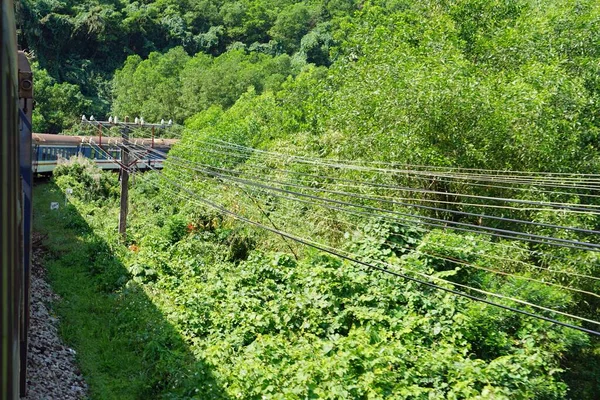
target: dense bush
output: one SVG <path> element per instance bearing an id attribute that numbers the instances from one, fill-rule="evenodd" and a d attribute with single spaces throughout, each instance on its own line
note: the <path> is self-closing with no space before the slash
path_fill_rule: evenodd
<path id="1" fill-rule="evenodd" d="M 56 167 L 53 172 L 53 176 L 60 188 L 65 191 L 68 188 L 72 189 L 74 196 L 80 199 L 84 199 L 88 201 L 103 201 L 116 199 L 119 193 L 118 188 L 117 175 L 104 173 L 89 159 L 82 156 L 73 156 L 70 160 L 59 159 Z"/>

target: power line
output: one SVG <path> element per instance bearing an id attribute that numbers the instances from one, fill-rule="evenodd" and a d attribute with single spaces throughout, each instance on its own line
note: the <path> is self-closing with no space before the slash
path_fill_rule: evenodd
<path id="1" fill-rule="evenodd" d="M 343 212 L 347 214 L 358 216 L 365 216 L 368 218 L 375 216 L 384 219 L 391 219 L 402 224 L 407 223 L 415 224 L 417 221 L 388 217 L 390 216 L 375 215 L 368 213 L 354 211 L 350 211 L 346 209 L 329 205 L 330 204 L 315 203 L 322 207 L 331 210 Z M 314 202 L 296 198 L 292 198 L 279 194 L 274 194 L 276 197 L 292 201 L 306 203 L 304 204 L 315 205 Z M 454 227 L 454 230 L 464 232 L 481 234 L 483 232 L 473 231 Z M 438 227 L 444 229 L 448 226 L 421 222 L 423 224 L 429 226 Z M 497 243 L 493 242 L 495 246 L 505 247 L 511 249 L 512 247 L 501 242 Z M 531 255 L 535 255 L 539 254 L 539 251 L 535 251 L 528 249 L 520 249 L 529 253 Z M 553 258 L 564 259 L 565 255 L 557 255 L 555 254 L 550 257 Z M 414 225 L 412 226 L 421 231 L 425 231 L 425 229 L 420 226 Z M 492 243 L 488 240 L 482 240 L 485 242 Z M 512 238 L 513 240 L 518 238 Z"/>
<path id="2" fill-rule="evenodd" d="M 245 179 L 226 175 L 216 172 L 197 168 L 187 165 L 185 162 L 180 164 L 188 169 L 203 173 L 211 176 L 240 182 L 245 184 L 279 192 L 327 202 L 345 206 L 356 207 L 371 211 L 382 212 L 403 217 L 414 218 L 427 221 L 439 223 L 450 224 L 455 226 L 444 225 L 446 228 L 460 230 L 459 227 L 471 228 L 475 230 L 493 232 L 490 234 L 500 237 L 530 241 L 530 242 L 582 250 L 600 251 L 600 245 L 596 244 L 567 239 L 557 238 L 547 236 L 524 232 L 478 225 L 455 221 L 449 221 L 436 218 L 384 209 L 365 205 L 356 204 L 339 200 L 327 198 L 270 186 Z M 284 185 L 294 187 L 294 184 L 283 183 Z M 310 188 L 304 187 L 309 190 L 315 190 L 314 188 Z M 171 161 L 176 157 L 170 156 Z M 437 209 L 440 211 L 447 211 L 444 209 Z"/>
<path id="3" fill-rule="evenodd" d="M 364 189 L 368 187 L 372 187 L 378 189 L 384 189 L 394 191 L 416 191 L 411 188 L 357 180 L 346 179 L 325 175 L 318 175 L 286 169 L 278 168 L 277 172 L 284 172 L 289 175 L 294 175 L 304 177 L 340 182 L 351 182 L 346 184 L 335 183 L 337 187 L 359 188 Z M 445 204 L 452 204 L 464 206 L 499 209 L 507 209 L 515 211 L 537 211 L 558 212 L 581 213 L 588 213 L 592 212 L 600 214 L 600 211 L 594 211 L 586 208 L 582 210 L 566 208 L 557 209 L 547 208 L 520 208 L 508 206 L 472 203 L 467 203 L 463 201 L 448 201 L 418 198 L 398 198 L 402 200 L 407 200 Z M 574 195 L 574 193 L 539 190 L 531 188 L 514 188 L 485 185 L 475 185 L 490 188 L 505 188 L 510 190 L 527 191 L 533 191 L 561 195 Z M 244 170 L 249 169 L 259 171 L 264 171 L 267 167 L 253 163 L 251 160 L 246 160 L 243 165 Z M 579 204 L 578 207 L 588 207 L 599 208 L 600 206 L 592 205 Z M 589 197 L 600 198 L 600 195 L 593 195 L 575 194 Z M 227 156 L 232 154 L 218 151 L 213 153 Z M 461 194 L 446 192 L 437 192 L 452 196 Z M 559 205 L 571 205 L 571 203 L 552 203 Z M 508 202 L 513 199 L 507 199 Z M 496 197 L 492 199 L 498 200 Z M 207 150 L 212 153 L 213 151 Z"/>
<path id="4" fill-rule="evenodd" d="M 455 192 L 441 191 L 386 184 L 380 184 L 372 182 L 346 179 L 324 175 L 318 175 L 278 168 L 278 170 L 292 175 L 305 176 L 317 179 L 325 179 L 342 182 L 360 183 L 370 187 L 383 188 L 393 190 L 429 194 L 436 194 L 455 197 L 461 197 L 491 201 L 497 201 L 521 204 L 548 206 L 558 208 L 562 210 L 581 211 L 589 211 L 585 207 L 599 208 L 600 206 L 596 205 L 578 204 L 576 208 L 572 203 L 567 203 L 536 201 L 502 197 L 495 197 L 467 194 Z M 544 193 L 548 194 L 577 196 L 589 198 L 600 198 L 600 195 L 542 190 L 535 188 L 521 188 L 491 185 L 486 185 L 474 183 L 469 183 L 468 186 L 474 186 L 494 189 L 498 188 L 500 189 Z M 222 155 L 228 157 L 239 157 L 230 152 L 216 151 L 209 149 L 199 149 L 202 151 Z M 258 169 L 264 169 L 264 166 L 257 165 L 244 158 L 245 162 L 243 166 Z M 435 182 L 457 184 L 457 182 L 440 179 Z M 418 177 L 413 177 L 410 179 L 425 180 L 430 181 L 430 178 Z M 285 162 L 281 158 L 276 162 Z M 465 182 L 460 184 L 467 185 Z"/>
<path id="5" fill-rule="evenodd" d="M 344 254 L 336 249 L 330 249 L 325 245 L 314 243 L 279 230 L 264 225 L 244 217 L 226 208 L 200 196 L 170 179 L 155 169 L 151 168 L 157 172 L 159 176 L 170 184 L 189 194 L 194 199 L 198 200 L 202 203 L 236 219 L 249 224 L 286 237 L 297 242 L 362 266 L 424 285 L 475 301 L 498 307 L 506 310 L 542 320 L 565 327 L 600 336 L 600 332 L 574 325 L 558 320 L 508 306 L 466 293 L 438 285 L 434 283 L 422 280 L 399 272 L 393 271 L 388 268 L 377 266 Z M 461 285 L 469 290 L 474 290 L 486 295 L 492 295 L 500 298 L 546 311 L 595 324 L 600 325 L 598 322 L 547 308 L 517 299 L 506 296 L 483 291 L 463 285 Z M 428 279 L 434 279 L 448 282 L 440 278 L 427 276 Z M 457 286 L 462 286 L 453 282 L 451 284 Z M 391 266 L 395 268 L 399 266 Z"/>
<path id="6" fill-rule="evenodd" d="M 518 174 L 544 176 L 567 176 L 588 177 L 600 179 L 600 174 L 574 173 L 547 172 L 531 171 L 501 170 L 470 168 L 458 167 L 409 164 L 396 162 L 355 160 L 341 159 L 325 159 L 335 162 L 339 162 L 347 164 L 376 164 L 398 166 L 408 169 L 434 169 L 477 172 L 481 173 L 488 172 L 500 175 L 510 173 Z M 288 154 L 262 150 L 228 142 L 221 139 L 213 138 L 206 138 L 205 141 L 211 141 L 237 147 L 241 149 L 265 153 L 279 157 L 294 157 L 311 160 L 318 159 L 313 157 L 297 156 Z"/>
<path id="7" fill-rule="evenodd" d="M 488 272 L 528 281 L 534 282 L 545 285 L 552 286 L 562 289 L 580 293 L 596 297 L 600 297 L 598 294 L 588 291 L 576 288 L 566 286 L 547 281 L 541 280 L 494 269 L 482 266 L 467 262 L 466 261 L 447 256 L 443 256 L 429 251 L 423 252 L 419 250 L 415 249 L 414 252 L 421 254 L 430 256 L 434 258 L 444 260 L 455 264 Z M 547 271 L 548 270 L 525 263 L 522 264 Z M 272 219 L 266 216 L 276 229 L 279 229 L 274 223 Z M 248 192 L 242 188 L 240 189 L 248 196 L 250 196 Z M 406 236 L 396 234 L 392 236 L 401 236 L 406 238 Z M 262 213 L 266 215 L 260 206 L 259 207 Z M 345 221 L 341 223 L 348 224 Z M 495 258 L 493 257 L 485 257 L 488 258 Z M 446 247 L 445 245 L 440 247 Z M 256 201 L 253 200 L 257 205 Z"/>
<path id="8" fill-rule="evenodd" d="M 439 177 L 454 179 L 464 179 L 483 180 L 487 179 L 491 181 L 504 182 L 508 183 L 513 182 L 524 184 L 530 184 L 537 182 L 542 185 L 555 187 L 557 185 L 562 185 L 567 188 L 575 188 L 590 189 L 587 187 L 581 187 L 564 185 L 566 177 L 561 180 L 537 177 L 535 178 L 512 177 L 494 175 L 478 174 L 456 174 L 452 175 L 434 171 L 407 169 L 397 169 L 370 167 L 328 159 L 305 157 L 261 150 L 247 147 L 230 143 L 220 140 L 215 141 L 222 143 L 221 145 L 212 143 L 208 140 L 203 141 L 214 146 L 232 150 L 236 149 L 250 153 L 259 153 L 279 160 L 284 159 L 293 160 L 300 163 L 312 164 L 330 167 L 360 171 L 375 172 L 399 175 L 415 175 Z M 592 189 L 599 189 L 597 185 L 600 181 L 593 179 L 589 179 L 582 182 L 592 182 Z M 580 183 L 582 178 L 571 178 L 573 182 Z M 500 177 L 493 181 L 494 177 Z"/>

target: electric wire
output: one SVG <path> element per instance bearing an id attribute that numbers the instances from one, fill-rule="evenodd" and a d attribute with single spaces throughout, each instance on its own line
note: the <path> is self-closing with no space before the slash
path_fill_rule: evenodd
<path id="1" fill-rule="evenodd" d="M 600 297 L 598 294 L 584 290 L 570 287 L 550 282 L 497 270 L 466 262 L 466 261 L 453 258 L 454 257 L 444 256 L 430 252 L 422 252 L 418 250 L 414 250 L 418 253 L 431 256 L 434 258 L 440 259 L 451 262 L 455 264 L 464 266 L 489 272 L 512 277 L 518 279 L 526 280 L 546 285 L 557 287 L 566 290 L 577 292 L 596 297 Z M 548 272 L 549 270 L 526 263 L 522 262 L 521 263 L 529 267 L 537 268 Z M 237 187 L 243 191 L 247 196 L 251 195 L 242 187 L 238 185 Z M 406 236 L 399 234 L 393 234 L 390 236 L 396 236 L 406 238 Z M 346 225 L 350 225 L 348 222 L 342 221 L 337 221 Z M 515 260 L 504 258 L 502 260 L 515 262 Z M 497 257 L 491 257 L 483 255 L 486 258 L 500 259 Z M 272 220 L 269 217 L 269 221 L 274 224 Z M 439 247 L 450 248 L 447 246 L 442 246 Z M 265 212 L 261 208 L 261 212 Z M 356 224 L 352 226 L 356 228 Z M 558 272 L 565 272 L 563 271 L 555 271 Z M 455 246 L 454 249 L 458 249 Z M 591 278 L 598 279 L 593 277 Z"/>
<path id="2" fill-rule="evenodd" d="M 372 182 L 346 179 L 332 176 L 311 174 L 278 168 L 278 171 L 280 171 L 295 175 L 311 177 L 317 179 L 325 179 L 344 182 L 357 182 L 368 186 L 409 192 L 429 194 L 436 194 L 455 197 L 462 197 L 474 199 L 480 199 L 488 201 L 497 201 L 522 204 L 546 206 L 568 210 L 588 212 L 588 208 L 596 208 L 600 210 L 600 205 L 581 204 L 573 205 L 573 203 L 550 202 L 544 201 L 536 201 L 521 199 L 475 195 L 464 193 L 441 191 L 403 186 L 384 184 L 380 184 Z M 563 195 L 600 198 L 600 195 L 595 195 L 565 192 L 546 191 L 532 188 L 523 188 L 505 187 L 475 184 L 469 184 L 469 186 L 482 186 L 488 188 L 499 188 L 513 190 L 522 190 Z M 264 166 L 260 166 L 255 164 L 246 162 L 243 167 L 260 168 L 264 170 Z M 213 153 L 228 157 L 232 157 L 231 153 L 219 151 Z M 207 149 L 203 149 L 199 151 L 206 151 L 212 153 L 214 151 Z M 282 162 L 281 158 L 276 162 Z M 446 182 L 440 179 L 438 182 Z"/>
<path id="3" fill-rule="evenodd" d="M 571 177 L 575 179 L 588 178 L 596 178 L 600 183 L 600 174 L 581 173 L 559 172 L 528 171 L 487 169 L 446 166 L 441 166 L 401 163 L 396 161 L 335 159 L 325 158 L 327 160 L 340 163 L 361 165 L 362 164 L 388 165 L 402 167 L 406 169 L 415 170 L 428 169 L 446 171 L 471 171 L 468 173 L 478 172 L 478 175 L 499 176 L 507 176 L 507 174 L 517 174 L 513 176 L 519 177 L 531 175 L 537 178 L 542 177 Z M 267 151 L 253 148 L 229 142 L 216 138 L 204 138 L 203 140 L 209 143 L 217 142 L 219 144 L 237 148 L 241 150 L 245 150 L 255 152 L 259 152 L 278 157 L 293 157 L 308 160 L 323 160 L 323 158 L 293 155 L 271 151 Z M 182 140 L 184 135 L 176 135 Z"/>
<path id="4" fill-rule="evenodd" d="M 348 210 L 337 207 L 333 207 L 329 205 L 325 205 L 321 204 L 322 206 L 330 209 L 339 210 L 348 213 Z M 463 231 L 473 233 L 481 234 L 483 232 L 464 230 L 466 229 L 455 228 L 455 230 Z M 394 217 L 394 220 L 399 221 L 403 223 L 408 222 L 414 223 L 416 221 L 400 220 Z M 356 215 L 365 215 L 366 213 L 355 212 L 351 212 L 351 214 Z M 511 247 L 503 244 L 504 243 L 493 243 L 498 246 Z M 538 254 L 538 251 L 526 250 L 531 254 Z M 445 230 L 446 226 L 434 225 Z M 279 194 L 275 196 L 277 196 L 278 197 L 286 198 L 287 197 Z M 300 201 L 300 199 L 287 198 L 291 200 Z M 301 201 L 308 203 L 312 203 L 305 200 Z M 556 258 L 555 254 L 551 257 Z M 518 238 L 510 238 L 518 240 Z M 367 215 L 371 216 L 371 214 L 366 214 Z M 378 217 L 383 217 L 382 215 Z M 433 225 L 429 223 L 428 225 Z"/>
<path id="5" fill-rule="evenodd" d="M 387 213 L 400 216 L 435 222 L 456 225 L 446 227 L 452 229 L 459 227 L 467 227 L 476 230 L 493 232 L 500 237 L 517 238 L 542 244 L 548 244 L 561 247 L 574 248 L 595 251 L 600 251 L 600 245 L 568 239 L 557 238 L 530 233 L 473 224 L 463 222 L 442 220 L 437 218 L 390 210 L 347 202 L 304 193 L 291 191 L 286 189 L 272 187 L 245 179 L 226 175 L 216 172 L 183 164 L 182 165 L 189 169 L 223 179 L 228 179 L 280 192 L 333 203 L 348 206 L 361 208 L 367 210 Z M 325 190 L 306 187 L 302 187 L 308 190 Z M 284 183 L 284 185 L 293 187 L 298 186 L 293 184 Z M 440 211 L 448 211 L 444 209 L 437 209 Z M 172 162 L 174 157 L 169 157 Z"/>
<path id="6" fill-rule="evenodd" d="M 600 174 L 578 173 L 543 172 L 537 171 L 498 170 L 444 166 L 439 166 L 412 164 L 405 164 L 392 161 L 374 161 L 339 159 L 333 160 L 334 161 L 348 164 L 355 163 L 379 164 L 384 165 L 394 165 L 403 166 L 407 168 L 412 168 L 416 169 L 420 168 L 448 170 L 469 171 L 484 173 L 482 172 L 491 172 L 495 174 L 503 174 L 510 173 L 541 176 L 566 176 L 589 177 L 597 178 L 600 182 Z M 213 141 L 227 145 L 234 146 L 243 149 L 255 151 L 255 150 L 277 156 L 289 156 L 289 154 L 280 153 L 271 151 L 266 151 L 228 142 L 221 139 L 213 138 L 206 139 L 208 141 Z M 296 156 L 301 158 L 314 160 L 314 157 Z"/>
<path id="7" fill-rule="evenodd" d="M 487 299 L 446 287 L 437 285 L 437 284 L 410 276 L 390 269 L 385 267 L 397 268 L 400 266 L 387 265 L 383 267 L 371 264 L 343 253 L 337 249 L 331 249 L 327 246 L 319 243 L 313 243 L 305 239 L 297 237 L 286 232 L 280 231 L 244 217 L 224 207 L 209 200 L 205 199 L 169 178 L 155 169 L 151 167 L 159 176 L 170 184 L 186 192 L 191 196 L 190 200 L 197 200 L 201 203 L 243 222 L 286 237 L 297 242 L 338 257 L 362 266 L 395 276 L 456 295 L 514 312 L 531 317 L 540 319 L 551 323 L 585 332 L 591 334 L 600 336 L 600 332 L 590 329 L 564 322 L 559 320 L 491 301 Z M 449 284 L 478 292 L 487 296 L 492 296 L 542 310 L 548 312 L 589 323 L 600 325 L 597 321 L 592 320 L 551 309 L 521 300 L 498 294 L 493 293 L 447 281 L 443 279 L 419 273 L 415 271 L 410 272 L 438 281 L 443 281 Z"/>
<path id="8" fill-rule="evenodd" d="M 455 175 L 445 174 L 434 171 L 424 171 L 408 169 L 395 169 L 368 167 L 347 163 L 341 163 L 331 159 L 311 158 L 261 150 L 225 142 L 220 145 L 212 143 L 215 146 L 225 148 L 229 150 L 242 150 L 251 154 L 255 152 L 259 153 L 279 159 L 295 160 L 300 163 L 311 164 L 343 169 L 347 169 L 359 171 L 376 172 L 398 175 L 412 175 L 434 177 L 438 177 L 450 179 L 459 179 L 510 183 L 531 184 L 535 182 L 540 186 L 562 187 L 574 189 L 598 189 L 598 181 L 590 181 L 592 186 L 567 185 L 564 181 L 560 181 L 552 179 L 534 179 L 516 178 L 512 179 L 504 178 L 493 179 L 488 175 Z M 574 182 L 579 184 L 580 180 Z M 212 142 L 204 140 L 210 144 Z"/>
<path id="9" fill-rule="evenodd" d="M 418 250 L 414 250 L 418 253 L 431 256 L 434 258 L 440 259 L 464 266 L 489 272 L 538 283 L 551 286 L 557 287 L 561 289 L 577 292 L 595 297 L 600 297 L 598 294 L 581 289 L 566 286 L 550 282 L 497 270 L 485 267 L 451 257 L 429 252 L 423 252 Z M 567 275 L 574 275 L 564 271 L 554 271 L 539 267 L 520 261 L 523 265 L 548 272 L 564 273 Z M 518 261 L 512 259 L 490 256 L 486 254 L 480 255 L 485 258 L 505 261 L 518 262 Z M 395 233 L 391 233 L 390 236 L 401 237 L 407 239 L 409 238 L 407 236 Z M 342 221 L 335 221 L 356 228 L 357 225 Z M 438 246 L 448 249 L 454 249 L 458 250 L 460 248 L 443 245 Z M 591 279 L 600 280 L 599 278 L 591 277 L 583 275 L 577 274 L 580 277 L 593 278 Z M 242 188 L 243 191 L 248 195 L 247 191 Z M 320 218 L 330 219 L 329 218 L 322 216 Z M 339 234 L 344 232 L 338 230 Z M 422 240 L 417 241 L 422 242 Z"/>
<path id="10" fill-rule="evenodd" d="M 578 210 L 547 208 L 529 208 L 508 206 L 496 205 L 484 203 L 469 203 L 461 201 L 447 201 L 435 199 L 412 197 L 384 196 L 379 195 L 378 197 L 385 198 L 423 203 L 432 203 L 473 207 L 519 211 L 555 212 L 560 213 L 587 214 L 593 213 L 600 216 L 600 206 L 592 205 L 577 205 L 581 207 L 590 207 L 599 208 L 598 212 L 592 209 Z M 359 189 L 365 190 L 367 187 L 384 188 L 391 191 L 407 191 L 404 188 L 387 185 L 377 184 L 373 182 L 364 182 L 361 184 L 343 183 L 335 183 L 336 187 Z M 284 172 L 289 175 L 295 175 L 318 179 L 340 182 L 357 182 L 352 180 L 329 176 L 317 175 L 290 170 L 282 169 L 277 169 L 278 172 Z M 243 170 L 249 169 L 259 171 L 265 171 L 267 168 L 263 165 L 258 165 L 247 162 L 243 164 Z"/>
<path id="11" fill-rule="evenodd" d="M 475 186 L 493 187 L 505 189 L 516 190 L 527 190 L 529 191 L 534 190 L 537 192 L 542 192 L 558 194 L 570 195 L 574 195 L 574 193 L 566 192 L 560 192 L 540 190 L 541 189 L 507 187 L 501 186 L 483 185 L 479 184 L 469 183 L 470 186 L 477 185 Z M 227 157 L 240 157 L 244 159 L 248 159 L 248 156 L 241 156 L 232 154 L 231 150 L 226 152 L 220 151 L 215 152 L 214 150 L 208 149 L 200 149 L 205 151 L 218 153 Z M 584 194 L 578 193 L 579 196 L 600 198 L 600 195 L 594 195 Z M 580 207 L 584 207 L 588 206 L 593 207 L 597 207 L 599 206 L 584 205 L 580 205 Z M 247 148 L 248 149 L 265 152 L 264 151 L 255 149 Z M 571 205 L 570 203 L 558 203 L 560 204 Z M 282 159 L 281 157 L 276 160 L 280 162 Z M 288 172 L 299 174 L 297 172 L 293 171 Z M 332 177 L 329 179 L 341 179 Z M 519 203 L 523 200 L 518 200 Z M 283 154 L 281 153 L 274 153 L 277 154 Z M 456 183 L 454 182 L 448 182 L 451 183 Z"/>

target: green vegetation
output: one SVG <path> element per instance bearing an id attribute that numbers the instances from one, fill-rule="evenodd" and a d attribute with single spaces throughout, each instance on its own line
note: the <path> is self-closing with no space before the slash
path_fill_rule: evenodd
<path id="1" fill-rule="evenodd" d="M 197 2 L 103 3 L 93 17 L 106 16 L 102 30 L 87 29 L 88 35 L 113 34 L 101 42 L 120 45 L 118 58 L 101 46 L 87 59 L 75 49 L 64 50 L 65 60 L 90 59 L 89 76 L 101 76 L 103 84 L 87 90 L 76 80 L 50 78 L 53 46 L 38 52 L 40 65 L 49 71 L 46 109 L 40 106 L 39 123 L 64 126 L 69 109 L 50 105 L 63 102 L 73 84 L 79 84 L 86 96 L 74 96 L 74 110 L 98 95 L 108 102 L 93 102 L 95 107 L 149 119 L 171 118 L 185 125 L 182 140 L 171 152 L 163 176 L 204 198 L 253 220 L 351 253 L 362 260 L 416 276 L 423 274 L 446 279 L 445 287 L 470 286 L 597 320 L 600 301 L 580 291 L 600 292 L 600 285 L 580 275 L 600 276 L 599 253 L 494 238 L 488 235 L 432 228 L 411 218 L 387 220 L 320 207 L 314 199 L 298 202 L 257 187 L 248 187 L 217 176 L 225 167 L 241 179 L 281 182 L 280 187 L 307 195 L 317 190 L 349 191 L 352 195 L 401 197 L 388 186 L 413 187 L 408 203 L 386 204 L 388 210 L 538 235 L 555 235 L 553 228 L 518 225 L 513 219 L 599 230 L 600 222 L 595 214 L 552 212 L 534 207 L 486 208 L 487 215 L 512 219 L 483 221 L 478 215 L 490 196 L 598 207 L 597 197 L 535 185 L 505 188 L 497 182 L 491 185 L 300 163 L 286 157 L 241 150 L 221 142 L 307 157 L 505 170 L 596 173 L 600 165 L 597 105 L 600 99 L 600 7 L 596 1 L 472 0 L 440 1 L 378 0 L 367 2 Z M 75 162 L 56 171 L 54 184 L 37 188 L 42 204 L 69 186 L 76 189 L 70 206 L 54 214 L 38 206 L 38 229 L 60 229 L 59 236 L 48 244 L 52 251 L 51 276 L 65 302 L 58 310 L 65 320 L 65 336 L 75 347 L 95 398 L 114 398 L 126 382 L 132 382 L 118 398 L 333 398 L 400 398 L 593 399 L 600 390 L 600 342 L 593 337 L 374 272 L 296 244 L 218 213 L 153 173 L 137 176 L 132 188 L 129 230 L 125 245 L 116 238 L 116 178 Z M 81 7 L 55 3 L 43 24 L 68 31 L 75 21 L 90 21 Z M 560 237 L 597 243 L 597 237 L 580 232 L 562 232 Z M 112 323 L 106 325 L 87 311 L 93 306 Z M 414 209 L 417 199 L 440 209 Z M 108 23 L 108 10 L 117 14 L 118 23 Z M 354 201 L 370 207 L 377 201 L 363 198 Z M 104 86 L 115 70 L 112 91 Z M 188 169 L 190 161 L 204 167 L 199 171 Z M 106 358 L 115 351 L 124 359 Z M 482 197 L 459 198 L 451 193 Z"/>
<path id="2" fill-rule="evenodd" d="M 56 310 L 61 317 L 60 333 L 65 340 L 77 349 L 79 362 L 90 388 L 90 397 L 98 399 L 124 399 L 153 398 L 162 391 L 191 380 L 186 370 L 193 364 L 196 371 L 203 374 L 203 381 L 207 386 L 211 384 L 210 368 L 197 360 L 189 351 L 187 346 L 148 297 L 143 287 L 131 280 L 131 274 L 123 265 L 117 254 L 124 255 L 124 250 L 96 234 L 100 226 L 89 226 L 90 221 L 101 223 L 115 218 L 114 209 L 109 206 L 101 210 L 92 205 L 77 202 L 78 207 L 69 204 L 58 211 L 50 211 L 48 205 L 52 202 L 64 202 L 65 194 L 54 184 L 44 184 L 35 189 L 35 230 L 48 236 L 44 242 L 47 252 L 46 265 L 53 288 L 62 298 Z M 79 176 L 94 177 L 86 173 L 82 174 L 78 165 L 74 163 L 73 175 L 64 175 L 60 178 Z M 103 204 L 115 205 L 114 198 L 98 196 L 96 200 L 102 200 Z M 73 182 L 59 178 L 58 181 L 71 188 Z M 109 216 L 97 217 L 100 211 L 113 213 Z M 213 390 L 214 398 L 221 398 L 215 385 Z M 114 181 L 109 174 L 102 178 Z M 84 194 L 75 189 L 75 196 Z"/>
<path id="3" fill-rule="evenodd" d="M 331 19 L 336 16 L 349 14 L 357 8 L 355 0 L 330 1 L 322 0 L 293 1 L 289 0 L 269 1 L 246 0 L 236 1 L 213 0 L 191 1 L 168 0 L 148 1 L 122 1 L 25 0 L 18 2 L 18 13 L 21 32 L 19 39 L 21 47 L 32 51 L 39 63 L 41 73 L 49 75 L 53 80 L 36 82 L 36 88 L 42 92 L 55 91 L 53 96 L 42 95 L 37 98 L 42 109 L 36 112 L 36 130 L 56 133 L 73 126 L 81 116 L 81 107 L 76 107 L 61 116 L 56 113 L 50 116 L 43 109 L 54 110 L 61 107 L 60 99 L 76 96 L 89 101 L 85 107 L 88 115 L 108 115 L 112 101 L 113 77 L 115 71 L 121 68 L 128 56 L 135 55 L 146 58 L 153 52 L 163 52 L 179 47 L 190 55 L 203 54 L 217 56 L 225 53 L 230 49 L 274 56 L 294 54 L 303 61 L 325 65 L 330 64 L 329 49 L 333 44 Z M 223 72 L 230 75 L 236 74 L 235 70 Z M 236 91 L 225 95 L 234 96 Z M 211 80 L 219 79 L 217 74 Z"/>
<path id="4" fill-rule="evenodd" d="M 193 57 L 188 57 L 182 48 L 176 48 L 164 54 L 152 53 L 148 59 L 143 61 L 137 56 L 130 57 L 115 77 L 115 100 L 113 108 L 116 115 L 143 115 L 151 121 L 174 119 L 174 121 L 181 123 L 201 110 L 216 106 L 226 108 L 232 106 L 250 86 L 259 92 L 268 91 L 277 91 L 288 76 L 295 73 L 292 59 L 286 55 L 274 57 L 258 53 L 247 54 L 241 50 L 232 50 L 218 57 L 212 57 L 201 53 Z"/>
<path id="5" fill-rule="evenodd" d="M 64 300 L 57 311 L 63 316 L 63 335 L 78 351 L 80 364 L 91 385 L 93 398 L 393 398 L 400 397 L 487 398 L 565 398 L 567 387 L 561 380 L 561 354 L 569 358 L 587 354 L 589 337 L 455 297 L 368 271 L 363 268 L 308 250 L 299 261 L 280 251 L 261 250 L 255 242 L 260 233 L 250 231 L 232 220 L 177 199 L 160 189 L 157 176 L 147 175 L 133 187 L 129 238 L 131 246 L 120 245 L 115 233 L 118 207 L 113 197 L 97 194 L 97 204 L 89 203 L 90 194 L 75 190 L 69 206 L 54 212 L 45 207 L 49 201 L 61 201 L 65 189 L 75 183 L 64 178 L 78 176 L 87 182 L 97 173 L 74 162 L 63 169 L 56 183 L 37 187 L 37 227 L 49 235 L 51 281 Z M 414 268 L 428 269 L 435 260 L 406 250 L 400 241 L 397 253 L 391 255 L 385 241 L 398 233 L 417 236 L 386 225 L 374 225 L 356 233 L 347 245 L 363 257 L 399 257 Z M 565 294 L 530 284 L 531 295 L 543 295 L 548 303 L 569 301 Z M 460 237 L 431 234 L 425 238 L 421 249 Z M 490 279 L 481 273 L 464 279 Z"/>

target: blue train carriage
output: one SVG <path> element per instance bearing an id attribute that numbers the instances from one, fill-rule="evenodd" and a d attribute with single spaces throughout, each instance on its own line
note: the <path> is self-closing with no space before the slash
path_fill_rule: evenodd
<path id="1" fill-rule="evenodd" d="M 51 173 L 60 161 L 79 155 L 93 160 L 102 170 L 116 170 L 120 169 L 122 139 L 113 137 L 85 136 L 69 136 L 49 134 L 33 134 L 33 171 L 37 174 L 46 174 Z M 177 140 L 173 139 L 131 139 L 130 142 L 135 145 L 148 148 L 153 146 L 156 150 L 166 153 Z M 143 154 L 137 161 L 137 168 L 142 170 L 149 169 L 150 166 L 158 169 L 162 168 L 162 160 L 156 160 L 156 153 Z"/>
<path id="2" fill-rule="evenodd" d="M 33 79 L 29 63 L 24 53 L 17 52 L 16 29 L 14 14 L 14 2 L 10 0 L 0 0 L 0 188 L 0 300 L 0 399 L 15 400 L 26 395 L 26 380 L 27 338 L 29 319 L 29 272 L 31 243 L 30 238 L 32 178 L 31 169 L 31 114 L 33 103 Z"/>
<path id="3" fill-rule="evenodd" d="M 179 140 L 177 139 L 170 139 L 156 138 L 152 139 L 144 138 L 139 138 L 135 139 L 129 139 L 130 143 L 136 148 L 139 149 L 145 148 L 150 150 L 141 153 L 136 162 L 137 170 L 147 170 L 152 168 L 157 169 L 162 169 L 164 159 L 162 158 L 160 153 L 168 153 L 172 146 L 176 144 Z M 150 149 L 156 150 L 154 152 Z"/>

